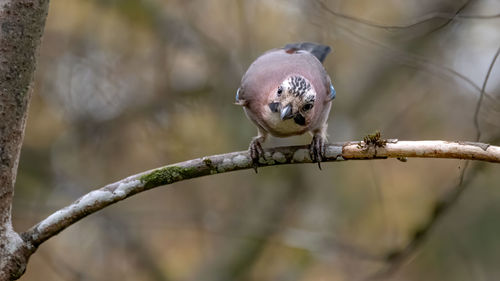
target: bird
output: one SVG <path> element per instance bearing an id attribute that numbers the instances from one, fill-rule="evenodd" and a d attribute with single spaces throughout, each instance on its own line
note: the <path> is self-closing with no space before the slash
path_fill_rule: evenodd
<path id="1" fill-rule="evenodd" d="M 331 102 L 336 96 L 336 92 L 331 80 L 322 63 L 330 52 L 332 47 L 310 42 L 289 43 L 283 47 L 270 50 L 258 57 L 250 66 L 242 78 L 240 86 L 236 93 L 235 104 L 242 106 L 247 117 L 256 125 L 259 134 L 250 141 L 249 151 L 256 173 L 260 157 L 265 157 L 262 145 L 270 135 L 277 137 L 286 137 L 303 134 L 309 132 L 312 136 L 309 152 L 312 161 L 317 163 L 321 170 L 321 162 L 325 156 L 325 145 L 327 141 L 327 121 L 331 107 Z"/>

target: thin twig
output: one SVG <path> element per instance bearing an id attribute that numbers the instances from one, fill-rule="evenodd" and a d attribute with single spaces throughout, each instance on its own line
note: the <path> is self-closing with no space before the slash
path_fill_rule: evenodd
<path id="1" fill-rule="evenodd" d="M 454 14 L 450 14 L 448 18 L 445 22 L 434 28 L 425 35 L 427 35 L 431 34 L 447 26 L 456 19 L 457 19 L 460 17 L 460 13 L 465 9 L 472 0 L 468 0 L 460 7 L 459 8 Z"/>
<path id="2" fill-rule="evenodd" d="M 489 67 L 485 78 L 482 86 L 481 91 L 476 107 L 474 115 L 474 122 L 476 130 L 476 141 L 479 141 L 481 136 L 481 132 L 479 124 L 479 114 L 483 99 L 486 92 L 486 88 L 489 78 L 494 66 L 497 59 L 500 54 L 500 47 L 499 47 L 496 52 L 492 61 Z"/>
<path id="3" fill-rule="evenodd" d="M 392 60 L 397 59 L 400 64 L 418 69 L 421 67 L 439 75 L 448 74 L 448 76 L 455 77 L 466 83 L 480 95 L 481 88 L 470 78 L 451 68 L 441 64 L 436 63 L 431 60 L 419 55 L 395 48 L 377 41 L 368 37 L 364 36 L 357 32 L 349 26 L 344 26 L 336 23 L 336 28 L 342 29 L 345 33 L 349 34 L 353 37 L 359 39 L 363 42 L 366 42 L 379 48 L 391 52 L 391 56 L 387 57 Z M 487 92 L 485 92 L 485 95 L 490 96 Z"/>
<path id="4" fill-rule="evenodd" d="M 433 12 L 420 17 L 408 23 L 402 24 L 396 24 L 392 25 L 380 24 L 369 20 L 346 14 L 336 11 L 327 6 L 323 1 L 317 0 L 321 7 L 333 15 L 345 19 L 349 20 L 371 27 L 389 30 L 394 29 L 407 29 L 432 20 L 437 19 L 446 19 L 450 20 L 457 19 L 494 19 L 500 17 L 500 13 L 489 15 L 462 15 L 458 14 L 468 3 L 468 2 L 457 10 L 459 11 L 455 13 Z"/>

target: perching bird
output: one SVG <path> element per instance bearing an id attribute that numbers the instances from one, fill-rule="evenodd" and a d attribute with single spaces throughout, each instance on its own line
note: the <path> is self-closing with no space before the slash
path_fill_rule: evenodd
<path id="1" fill-rule="evenodd" d="M 247 117 L 254 122 L 258 129 L 258 135 L 252 139 L 249 150 L 256 169 L 260 157 L 265 155 L 261 145 L 266 139 L 269 134 L 278 137 L 286 137 L 310 132 L 313 137 L 310 147 L 311 159 L 319 165 L 324 157 L 326 139 L 327 121 L 331 106 L 331 102 L 335 97 L 336 93 L 329 76 L 324 68 L 322 63 L 330 51 L 330 47 L 313 43 L 306 42 L 289 44 L 282 48 L 270 50 L 259 57 L 253 62 L 242 78 L 241 85 L 236 94 L 236 104 L 243 106 Z"/>

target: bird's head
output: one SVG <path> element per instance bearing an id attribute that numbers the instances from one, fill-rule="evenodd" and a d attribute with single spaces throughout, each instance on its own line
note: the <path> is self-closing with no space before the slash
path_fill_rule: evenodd
<path id="1" fill-rule="evenodd" d="M 271 93 L 269 107 L 272 112 L 278 114 L 282 120 L 293 119 L 296 124 L 303 126 L 307 125 L 310 122 L 313 110 L 312 110 L 315 105 L 316 93 L 310 82 L 304 77 L 300 75 L 293 75 L 288 77 Z"/>

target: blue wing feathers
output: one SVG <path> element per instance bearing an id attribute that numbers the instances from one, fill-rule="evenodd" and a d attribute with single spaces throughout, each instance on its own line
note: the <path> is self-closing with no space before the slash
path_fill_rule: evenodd
<path id="1" fill-rule="evenodd" d="M 330 83 L 330 93 L 329 97 L 331 101 L 332 100 L 335 99 L 336 95 L 336 89 L 335 91 L 334 87 L 332 83 Z"/>
<path id="2" fill-rule="evenodd" d="M 239 99 L 240 89 L 239 87 L 236 93 L 235 100 L 237 102 L 239 102 Z"/>
<path id="3" fill-rule="evenodd" d="M 238 88 L 238 89 L 236 93 L 235 100 L 235 104 L 238 105 L 243 106 L 247 105 L 247 101 L 243 99 L 240 98 L 242 98 L 241 96 L 242 92 L 241 88 Z"/>

